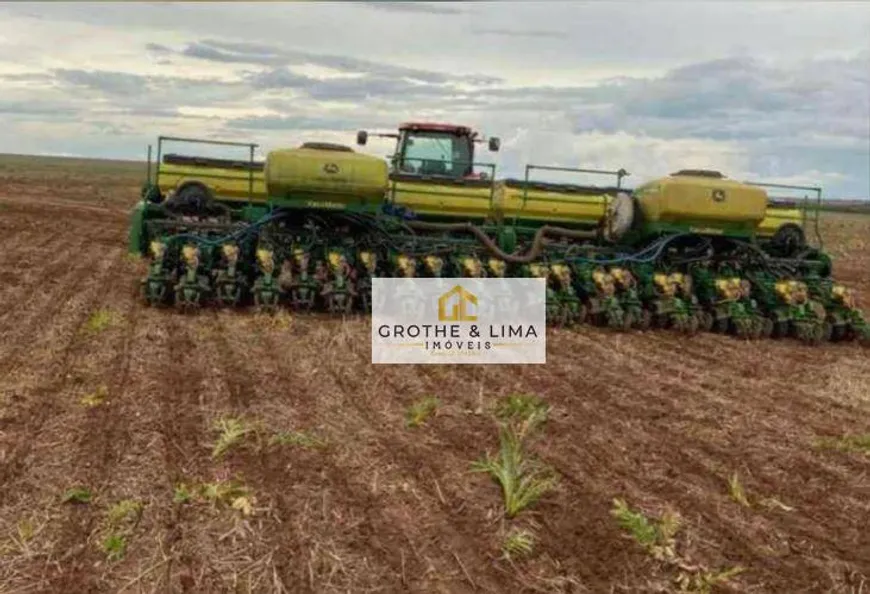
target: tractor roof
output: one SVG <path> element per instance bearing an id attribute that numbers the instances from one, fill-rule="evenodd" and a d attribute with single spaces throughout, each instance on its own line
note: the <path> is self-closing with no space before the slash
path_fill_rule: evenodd
<path id="1" fill-rule="evenodd" d="M 463 135 L 476 135 L 469 127 L 465 126 L 451 124 L 439 123 L 413 122 L 407 122 L 400 125 L 399 130 L 422 131 L 445 132 Z"/>

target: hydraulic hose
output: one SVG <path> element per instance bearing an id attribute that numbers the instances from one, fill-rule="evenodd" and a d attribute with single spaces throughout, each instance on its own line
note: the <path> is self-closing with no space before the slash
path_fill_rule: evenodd
<path id="1" fill-rule="evenodd" d="M 467 232 L 472 234 L 495 255 L 506 262 L 521 264 L 530 263 L 536 260 L 541 254 L 544 248 L 545 236 L 549 235 L 574 239 L 593 239 L 597 237 L 596 232 L 573 230 L 564 228 L 549 226 L 540 227 L 535 234 L 532 242 L 532 246 L 523 256 L 516 253 L 509 254 L 500 249 L 494 241 L 483 231 L 471 223 L 437 223 L 417 221 L 407 221 L 405 224 L 412 229 L 427 231 L 460 232 Z"/>

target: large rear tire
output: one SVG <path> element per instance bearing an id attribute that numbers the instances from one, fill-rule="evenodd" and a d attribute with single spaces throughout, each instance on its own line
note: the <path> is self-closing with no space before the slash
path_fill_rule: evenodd
<path id="1" fill-rule="evenodd" d="M 200 183 L 190 183 L 179 188 L 165 204 L 165 208 L 171 212 L 185 216 L 219 216 L 228 213 L 227 207 L 215 201 L 211 191 L 204 185 Z"/>

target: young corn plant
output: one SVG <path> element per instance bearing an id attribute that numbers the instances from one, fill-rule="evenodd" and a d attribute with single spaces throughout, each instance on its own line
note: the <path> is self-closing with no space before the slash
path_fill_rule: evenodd
<path id="1" fill-rule="evenodd" d="M 84 325 L 84 332 L 91 334 L 96 334 L 105 330 L 117 321 L 117 315 L 112 310 L 104 309 L 99 309 L 92 313 Z"/>
<path id="2" fill-rule="evenodd" d="M 411 427 L 417 427 L 425 423 L 427 419 L 435 413 L 440 403 L 438 399 L 430 396 L 417 401 L 412 404 L 406 412 L 406 426 Z"/>
<path id="3" fill-rule="evenodd" d="M 296 446 L 308 449 L 320 449 L 326 447 L 327 443 L 324 439 L 305 432 L 297 431 L 284 431 L 274 434 L 269 440 L 268 445 L 285 446 Z"/>
<path id="4" fill-rule="evenodd" d="M 121 526 L 129 522 L 138 523 L 144 507 L 142 502 L 134 500 L 121 500 L 111 508 L 108 513 L 108 520 L 110 525 L 114 527 Z"/>
<path id="5" fill-rule="evenodd" d="M 64 503 L 86 504 L 91 502 L 93 496 L 91 491 L 86 487 L 74 487 L 67 490 L 63 495 L 61 501 Z"/>
<path id="6" fill-rule="evenodd" d="M 749 508 L 753 506 L 753 504 L 740 481 L 736 472 L 730 476 L 728 483 L 729 495 L 734 501 L 743 506 Z M 794 508 L 787 505 L 775 497 L 769 497 L 753 496 L 753 500 L 762 507 L 770 509 L 776 509 L 787 512 L 794 511 Z"/>
<path id="7" fill-rule="evenodd" d="M 183 484 L 179 484 L 175 486 L 173 494 L 173 502 L 182 505 L 190 502 L 193 498 L 193 494 L 190 490 L 187 485 Z"/>
<path id="8" fill-rule="evenodd" d="M 121 500 L 109 509 L 107 516 L 107 529 L 101 546 L 109 561 L 115 561 L 122 559 L 126 553 L 129 538 L 141 519 L 143 503 L 133 500 Z"/>
<path id="9" fill-rule="evenodd" d="M 675 581 L 680 590 L 686 592 L 691 592 L 699 594 L 710 594 L 714 586 L 725 583 L 731 578 L 745 571 L 743 567 L 737 566 L 724 570 L 715 570 L 711 571 L 703 570 L 693 572 L 689 571 L 681 571 L 676 578 Z"/>
<path id="10" fill-rule="evenodd" d="M 90 408 L 96 407 L 102 404 L 108 397 L 108 388 L 104 385 L 100 385 L 95 391 L 85 395 L 79 401 L 80 405 Z"/>
<path id="11" fill-rule="evenodd" d="M 679 517 L 670 511 L 664 513 L 660 521 L 656 524 L 642 513 L 631 509 L 623 499 L 614 499 L 611 514 L 616 520 L 620 527 L 627 531 L 634 539 L 655 558 L 659 560 L 672 560 L 676 557 L 675 548 L 675 536 L 681 524 Z"/>
<path id="12" fill-rule="evenodd" d="M 545 423 L 549 416 L 550 408 L 539 396 L 527 394 L 512 394 L 500 400 L 496 405 L 494 413 L 497 419 L 503 423 L 514 426 L 521 438 L 526 436 Z"/>
<path id="13" fill-rule="evenodd" d="M 124 535 L 115 533 L 110 533 L 103 539 L 102 548 L 108 560 L 113 561 L 117 561 L 121 559 L 126 555 L 127 545 L 127 540 Z"/>
<path id="14" fill-rule="evenodd" d="M 739 504 L 745 507 L 752 507 L 748 499 L 743 486 L 736 472 L 731 475 L 729 479 L 729 492 L 732 499 Z"/>
<path id="15" fill-rule="evenodd" d="M 842 452 L 870 454 L 870 433 L 865 434 L 847 435 L 836 438 L 819 438 L 815 443 L 815 447 L 823 449 L 834 449 Z"/>
<path id="16" fill-rule="evenodd" d="M 611 514 L 622 528 L 655 559 L 665 563 L 676 570 L 674 581 L 681 591 L 708 594 L 714 585 L 726 582 L 732 577 L 744 571 L 742 567 L 711 571 L 697 565 L 690 564 L 677 553 L 675 537 L 681 526 L 681 520 L 677 514 L 669 510 L 663 513 L 658 522 L 649 519 L 643 513 L 631 509 L 623 499 L 614 499 Z"/>
<path id="17" fill-rule="evenodd" d="M 505 557 L 509 559 L 522 557 L 531 554 L 533 550 L 535 542 L 534 535 L 529 531 L 525 529 L 518 529 L 514 528 L 507 534 L 502 543 L 502 550 Z"/>
<path id="18" fill-rule="evenodd" d="M 522 441 L 515 428 L 504 426 L 499 429 L 500 448 L 498 456 L 492 458 L 488 453 L 484 459 L 473 463 L 472 471 L 487 473 L 501 485 L 503 494 L 506 515 L 511 518 L 535 503 L 545 494 L 554 488 L 558 483 L 555 473 L 550 469 L 526 458 L 522 449 Z"/>
<path id="19" fill-rule="evenodd" d="M 239 511 L 246 516 L 251 515 L 253 511 L 254 498 L 250 489 L 243 485 L 234 481 L 221 481 L 214 483 L 210 483 L 202 485 L 199 490 L 199 496 L 213 505 L 222 504 L 228 505 L 234 509 Z"/>
<path id="20" fill-rule="evenodd" d="M 219 432 L 219 436 L 213 448 L 212 455 L 214 459 L 220 458 L 230 449 L 241 443 L 245 437 L 254 432 L 254 428 L 248 423 L 244 419 L 232 417 L 225 417 L 216 421 L 213 427 L 215 431 Z"/>

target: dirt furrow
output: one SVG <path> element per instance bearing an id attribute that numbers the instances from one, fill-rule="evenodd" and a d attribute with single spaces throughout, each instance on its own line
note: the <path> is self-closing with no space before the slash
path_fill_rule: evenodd
<path id="1" fill-rule="evenodd" d="M 52 322 L 57 315 L 69 306 L 68 302 L 73 295 L 83 289 L 78 281 L 87 277 L 87 271 L 94 271 L 94 262 L 82 257 L 69 254 L 52 263 L 46 275 L 40 275 L 43 281 L 39 286 L 44 290 L 36 297 L 31 293 L 22 294 L 18 299 L 11 302 L 6 314 L 0 319 L 0 323 L 4 336 L 4 349 L 0 351 L 0 374 L 9 373 L 26 355 L 40 335 L 37 329 L 42 328 L 51 328 Z"/>
<path id="2" fill-rule="evenodd" d="M 82 285 L 77 286 L 78 291 L 71 291 L 71 301 L 66 308 L 59 308 L 55 310 L 66 322 L 47 327 L 51 338 L 46 361 L 29 360 L 30 365 L 39 365 L 36 369 L 30 368 L 31 373 L 38 373 L 39 377 L 33 389 L 20 389 L 14 384 L 8 384 L 10 378 L 3 379 L 8 392 L 20 394 L 0 423 L 0 428 L 5 429 L 4 442 L 12 444 L 12 449 L 4 455 L 0 473 L 0 483 L 8 483 L 25 470 L 25 459 L 29 456 L 33 443 L 32 437 L 39 433 L 45 421 L 60 414 L 72 405 L 68 402 L 62 402 L 59 397 L 72 376 L 70 372 L 76 360 L 78 345 L 85 339 L 82 330 L 91 313 L 87 307 L 105 284 L 105 280 L 112 277 L 120 268 L 122 261 L 114 253 L 100 262 L 100 268 Z M 39 318 L 39 313 L 34 313 L 33 318 Z M 63 346 L 56 348 L 59 340 Z M 54 319 L 53 315 L 44 319 Z"/>
<path id="3" fill-rule="evenodd" d="M 588 489 L 587 485 L 608 482 L 608 476 L 644 476 L 642 483 L 635 483 L 629 490 L 636 499 L 653 492 L 664 501 L 677 504 L 684 509 L 701 508 L 707 502 L 711 491 L 720 491 L 724 506 L 728 504 L 725 479 L 733 469 L 751 467 L 755 452 L 760 451 L 758 444 L 748 449 L 736 444 L 715 448 L 708 435 L 694 437 L 672 432 L 670 441 L 661 452 L 649 448 L 681 415 L 681 410 L 675 407 L 656 413 L 656 404 L 637 399 L 637 394 L 625 389 L 615 392 L 612 386 L 585 387 L 579 377 L 577 383 L 566 388 L 573 391 L 581 390 L 592 399 L 583 417 L 572 415 L 565 430 L 572 435 L 594 435 L 596 440 L 580 446 L 575 439 L 564 435 L 548 447 L 546 459 L 555 465 L 572 484 L 572 497 L 576 489 Z M 759 558 L 758 541 L 764 534 L 754 530 L 754 542 L 746 539 L 746 526 L 727 516 L 711 519 L 705 526 L 705 532 L 731 543 L 727 554 L 743 562 L 765 563 Z M 818 508 L 818 492 L 812 492 L 804 501 L 800 494 L 807 493 L 806 482 L 824 472 L 830 485 L 846 491 L 850 488 L 848 476 L 838 469 L 829 470 L 806 454 L 806 471 L 798 471 L 790 461 L 788 470 L 794 478 L 789 504 Z M 764 523 L 772 529 L 778 523 L 803 524 L 797 531 L 821 544 L 813 533 L 818 529 L 814 520 L 805 521 L 800 516 L 774 515 L 774 519 Z M 848 546 L 831 540 L 824 543 L 837 558 L 858 560 Z M 841 533 L 847 542 L 858 543 L 859 535 L 844 522 Z M 684 404 L 690 408 L 703 404 L 705 399 L 698 400 L 699 393 L 686 392 Z M 833 506 L 826 513 L 826 524 L 847 519 Z M 622 435 L 619 456 L 614 459 L 611 441 L 615 435 Z M 612 404 L 620 401 L 620 410 L 614 412 Z M 777 476 L 777 483 L 781 488 L 785 477 Z M 607 467 L 609 471 L 602 476 L 601 467 Z M 607 494 L 602 492 L 599 501 L 604 501 Z M 579 465 L 585 466 L 585 471 L 577 472 Z M 729 464 L 731 460 L 740 460 L 737 465 Z M 762 493 L 771 493 L 761 485 Z M 821 579 L 824 574 L 816 573 L 815 577 Z M 571 360 L 567 356 L 563 360 L 566 364 Z M 635 376 L 635 384 L 643 376 Z M 662 357 L 671 357 L 666 351 Z"/>
<path id="4" fill-rule="evenodd" d="M 364 422 L 370 435 L 365 444 L 371 458 L 385 460 L 392 481 L 405 485 L 418 501 L 412 503 L 429 522 L 441 526 L 444 538 L 430 544 L 440 553 L 444 567 L 441 571 L 449 574 L 452 563 L 448 560 L 455 554 L 462 559 L 464 567 L 479 588 L 495 592 L 509 590 L 516 587 L 509 577 L 487 571 L 495 559 L 489 515 L 490 508 L 467 481 L 479 486 L 486 483 L 486 479 L 474 480 L 468 473 L 470 463 L 484 452 L 473 449 L 491 429 L 483 419 L 468 417 L 452 424 L 453 432 L 434 430 L 432 438 L 423 437 L 427 429 L 417 429 L 416 435 L 403 427 L 402 404 L 410 404 L 409 395 L 426 393 L 420 377 L 410 367 L 397 369 L 385 367 L 374 369 L 366 365 L 370 353 L 346 340 L 338 345 L 345 356 L 341 360 L 328 362 L 327 367 L 343 396 L 341 403 L 342 408 L 352 410 L 355 417 Z M 419 547 L 428 541 L 423 534 L 414 534 Z M 466 579 L 462 572 L 456 572 L 457 587 Z M 440 454 L 436 458 L 427 454 L 435 446 Z M 357 476 L 360 471 L 347 473 Z"/>
<path id="5" fill-rule="evenodd" d="M 149 338 L 157 362 L 151 379 L 157 383 L 148 395 L 158 402 L 160 445 L 162 450 L 164 491 L 168 495 L 181 487 L 193 491 L 200 485 L 208 484 L 218 478 L 207 454 L 206 443 L 207 420 L 203 413 L 203 401 L 207 387 L 205 381 L 209 362 L 203 358 L 197 339 L 190 333 L 191 320 L 185 319 L 173 310 L 155 310 L 143 322 L 159 327 Z M 207 579 L 206 584 L 213 583 L 214 576 L 201 577 L 208 571 L 209 538 L 202 533 L 203 527 L 198 525 L 200 511 L 180 501 L 176 500 L 163 508 L 159 522 L 162 526 L 160 548 L 172 561 L 166 564 L 160 573 L 159 584 L 167 590 L 189 592 L 200 579 Z"/>
<path id="6" fill-rule="evenodd" d="M 0 252 L 0 270 L 9 283 L 4 288 L 2 302 L 16 306 L 30 295 L 34 287 L 40 286 L 46 279 L 46 272 L 43 268 L 47 260 L 54 263 L 65 250 L 58 245 L 59 241 L 66 239 L 64 229 L 59 229 L 47 235 L 41 230 L 28 231 L 23 238 L 19 238 L 17 242 L 7 241 Z M 8 319 L 8 309 L 0 320 Z M 64 268 L 57 268 L 55 274 Z M 65 255 L 71 256 L 72 252 Z M 83 240 L 79 247 L 84 244 Z"/>
<path id="7" fill-rule="evenodd" d="M 101 552 L 100 528 L 107 510 L 114 503 L 115 485 L 125 480 L 131 469 L 118 467 L 132 446 L 147 434 L 145 419 L 140 416 L 135 400 L 131 402 L 128 396 L 133 342 L 136 329 L 134 318 L 137 303 L 120 297 L 124 286 L 115 285 L 106 302 L 112 307 L 127 310 L 115 321 L 116 327 L 107 329 L 102 336 L 80 350 L 80 367 L 90 367 L 95 381 L 106 389 L 105 400 L 86 410 L 82 419 L 69 429 L 76 437 L 68 452 L 68 466 L 64 474 L 69 486 L 80 486 L 92 490 L 101 505 L 71 506 L 61 523 L 55 549 L 64 552 L 62 563 L 49 585 L 59 591 L 90 591 L 103 585 L 103 576 L 93 570 L 105 558 L 105 552 Z"/>

